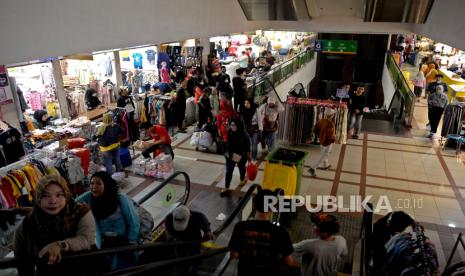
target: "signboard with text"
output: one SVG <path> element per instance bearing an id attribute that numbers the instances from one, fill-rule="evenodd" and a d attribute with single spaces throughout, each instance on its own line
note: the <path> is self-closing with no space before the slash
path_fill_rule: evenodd
<path id="1" fill-rule="evenodd" d="M 9 81 L 7 71 L 5 66 L 4 65 L 0 65 L 0 105 L 3 105 L 13 103 L 13 97 L 10 85 L 9 86 Z"/>
<path id="2" fill-rule="evenodd" d="M 319 52 L 328 53 L 350 54 L 356 54 L 358 45 L 358 42 L 355 40 L 317 40 L 315 43 L 315 51 Z"/>

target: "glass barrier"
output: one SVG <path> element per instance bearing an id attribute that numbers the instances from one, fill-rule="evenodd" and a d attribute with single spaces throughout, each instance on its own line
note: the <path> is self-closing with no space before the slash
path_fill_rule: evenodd
<path id="1" fill-rule="evenodd" d="M 411 127 L 413 118 L 415 104 L 416 98 L 415 100 L 415 95 L 411 89 L 409 82 L 405 78 L 401 70 L 398 66 L 392 54 L 388 52 L 386 62 L 387 67 L 391 75 L 395 89 L 399 91 L 402 95 L 403 99 L 404 108 L 402 121 L 404 122 L 406 126 Z"/>
<path id="2" fill-rule="evenodd" d="M 314 57 L 314 53 L 313 49 L 309 49 L 300 53 L 288 60 L 274 67 L 268 72 L 265 73 L 261 76 L 254 79 L 252 83 L 247 87 L 247 93 L 249 97 L 253 97 L 258 104 L 260 97 L 265 95 L 271 91 L 272 87 L 266 83 L 267 81 L 275 87 L 287 79 L 307 63 L 311 61 Z"/>

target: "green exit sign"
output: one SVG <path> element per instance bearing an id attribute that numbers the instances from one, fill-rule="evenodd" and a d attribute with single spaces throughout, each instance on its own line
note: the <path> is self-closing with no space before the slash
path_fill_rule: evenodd
<path id="1" fill-rule="evenodd" d="M 315 49 L 316 51 L 320 51 L 324 53 L 330 53 L 351 54 L 356 54 L 357 50 L 358 42 L 354 40 L 317 40 L 315 44 Z"/>

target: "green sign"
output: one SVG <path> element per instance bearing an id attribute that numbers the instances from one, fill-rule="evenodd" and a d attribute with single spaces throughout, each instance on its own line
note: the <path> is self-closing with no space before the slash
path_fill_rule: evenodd
<path id="1" fill-rule="evenodd" d="M 357 50 L 358 42 L 354 40 L 317 40 L 315 44 L 315 49 L 316 51 L 320 51 L 324 53 L 330 53 L 351 54 L 356 54 Z"/>

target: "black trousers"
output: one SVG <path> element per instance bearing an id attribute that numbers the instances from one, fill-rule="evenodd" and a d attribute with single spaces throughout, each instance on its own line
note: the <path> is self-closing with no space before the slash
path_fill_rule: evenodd
<path id="1" fill-rule="evenodd" d="M 441 118 L 444 111 L 444 108 L 440 107 L 432 107 L 429 112 L 429 116 L 431 131 L 429 132 L 433 133 L 436 133 Z"/>
<path id="2" fill-rule="evenodd" d="M 143 150 L 142 153 L 143 157 L 148 158 L 150 157 L 150 154 L 159 149 L 163 151 L 164 153 L 169 154 L 173 157 L 171 158 L 174 159 L 174 153 L 172 148 L 171 145 L 167 144 L 159 144 L 157 145 L 153 145 Z"/>

